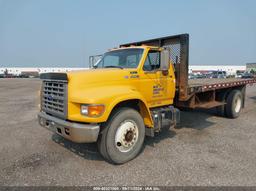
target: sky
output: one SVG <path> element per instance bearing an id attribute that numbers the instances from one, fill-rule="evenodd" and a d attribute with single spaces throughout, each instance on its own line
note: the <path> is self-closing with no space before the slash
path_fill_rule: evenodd
<path id="1" fill-rule="evenodd" d="M 249 62 L 256 62 L 256 0 L 159 0 L 155 1 L 151 0 L 106 0 L 108 1 L 98 0 L 0 0 L 0 67 L 87 67 L 90 55 L 102 54 L 110 48 L 117 47 L 119 44 L 184 33 L 189 33 L 190 37 L 190 50 L 189 61 L 191 65 L 243 65 Z"/>

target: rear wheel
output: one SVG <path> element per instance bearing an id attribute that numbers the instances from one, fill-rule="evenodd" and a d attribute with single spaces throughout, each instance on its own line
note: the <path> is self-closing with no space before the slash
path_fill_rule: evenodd
<path id="1" fill-rule="evenodd" d="M 114 113 L 110 118 L 100 136 L 98 142 L 98 147 L 100 152 L 105 159 L 113 163 L 117 164 L 121 164 L 133 159 L 137 156 L 141 149 L 144 141 L 145 133 L 145 128 L 143 120 L 139 113 L 136 110 L 128 108 L 121 108 Z"/>
<path id="2" fill-rule="evenodd" d="M 237 90 L 235 90 L 231 91 L 228 95 L 227 100 L 227 104 L 225 106 L 226 113 L 227 117 L 232 118 L 237 118 L 239 115 L 242 107 L 243 101 L 243 97 L 241 91 Z"/>

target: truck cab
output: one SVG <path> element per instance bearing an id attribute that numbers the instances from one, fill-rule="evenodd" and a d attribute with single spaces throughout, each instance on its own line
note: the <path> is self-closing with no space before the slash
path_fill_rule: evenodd
<path id="1" fill-rule="evenodd" d="M 124 76 L 121 77 L 125 83 L 127 82 L 129 86 L 139 92 L 146 102 L 149 108 L 154 107 L 171 104 L 173 104 L 173 100 L 175 95 L 175 77 L 173 68 L 172 63 L 164 63 L 163 61 L 161 66 L 161 54 L 163 57 L 163 49 L 157 47 L 143 46 L 139 46 L 137 47 L 126 47 L 122 48 L 114 49 L 104 54 L 101 60 L 96 63 L 93 68 L 96 70 L 103 69 L 102 71 L 103 73 L 105 68 L 118 68 L 117 73 L 124 71 Z"/>
<path id="2" fill-rule="evenodd" d="M 120 129 L 118 134 L 111 138 L 115 140 L 114 144 L 118 152 L 126 154 L 131 150 L 132 157 L 127 157 L 121 160 L 103 156 L 113 162 L 122 163 L 134 157 L 138 151 L 134 152 L 132 148 L 137 148 L 136 143 L 142 145 L 145 134 L 152 135 L 155 127 L 159 128 L 154 119 L 159 117 L 158 112 L 152 113 L 154 108 L 161 108 L 162 113 L 166 112 L 170 120 L 176 110 L 172 107 L 169 108 L 173 103 L 175 95 L 175 77 L 173 65 L 169 57 L 169 51 L 161 47 L 149 46 L 132 46 L 113 49 L 105 53 L 99 61 L 94 65 L 92 69 L 58 74 L 50 73 L 42 74 L 41 78 L 43 82 L 41 94 L 41 111 L 39 114 L 39 123 L 43 126 L 72 141 L 80 143 L 89 142 L 97 142 L 105 149 L 100 153 L 106 153 L 106 147 L 108 144 L 102 141 L 104 132 L 110 128 L 113 120 L 120 115 L 128 112 L 127 116 L 132 115 L 131 119 L 128 118 L 122 121 L 117 125 Z M 161 118 L 166 117 L 162 114 Z"/>

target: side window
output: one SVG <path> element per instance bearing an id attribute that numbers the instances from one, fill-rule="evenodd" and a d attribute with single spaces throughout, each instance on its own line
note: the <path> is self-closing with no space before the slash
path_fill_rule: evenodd
<path id="1" fill-rule="evenodd" d="M 155 70 L 160 68 L 160 52 L 158 51 L 150 51 L 148 54 L 148 55 L 144 64 L 143 69 L 145 71 L 150 71 Z"/>

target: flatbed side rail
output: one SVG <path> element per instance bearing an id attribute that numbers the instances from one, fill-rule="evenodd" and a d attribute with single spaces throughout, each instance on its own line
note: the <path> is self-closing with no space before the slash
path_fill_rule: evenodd
<path id="1" fill-rule="evenodd" d="M 231 87 L 243 85 L 256 83 L 256 79 L 251 79 L 249 80 L 236 81 L 227 83 L 221 83 L 209 85 L 205 85 L 202 87 L 202 91 L 207 91 L 217 89 L 225 88 L 227 87 Z"/>
<path id="2" fill-rule="evenodd" d="M 189 87 L 189 92 L 192 93 L 203 92 L 215 90 L 220 89 L 232 87 L 244 85 L 256 83 L 256 78 L 252 79 L 238 80 L 231 81 L 229 82 L 225 82 L 217 83 L 207 84 Z"/>

